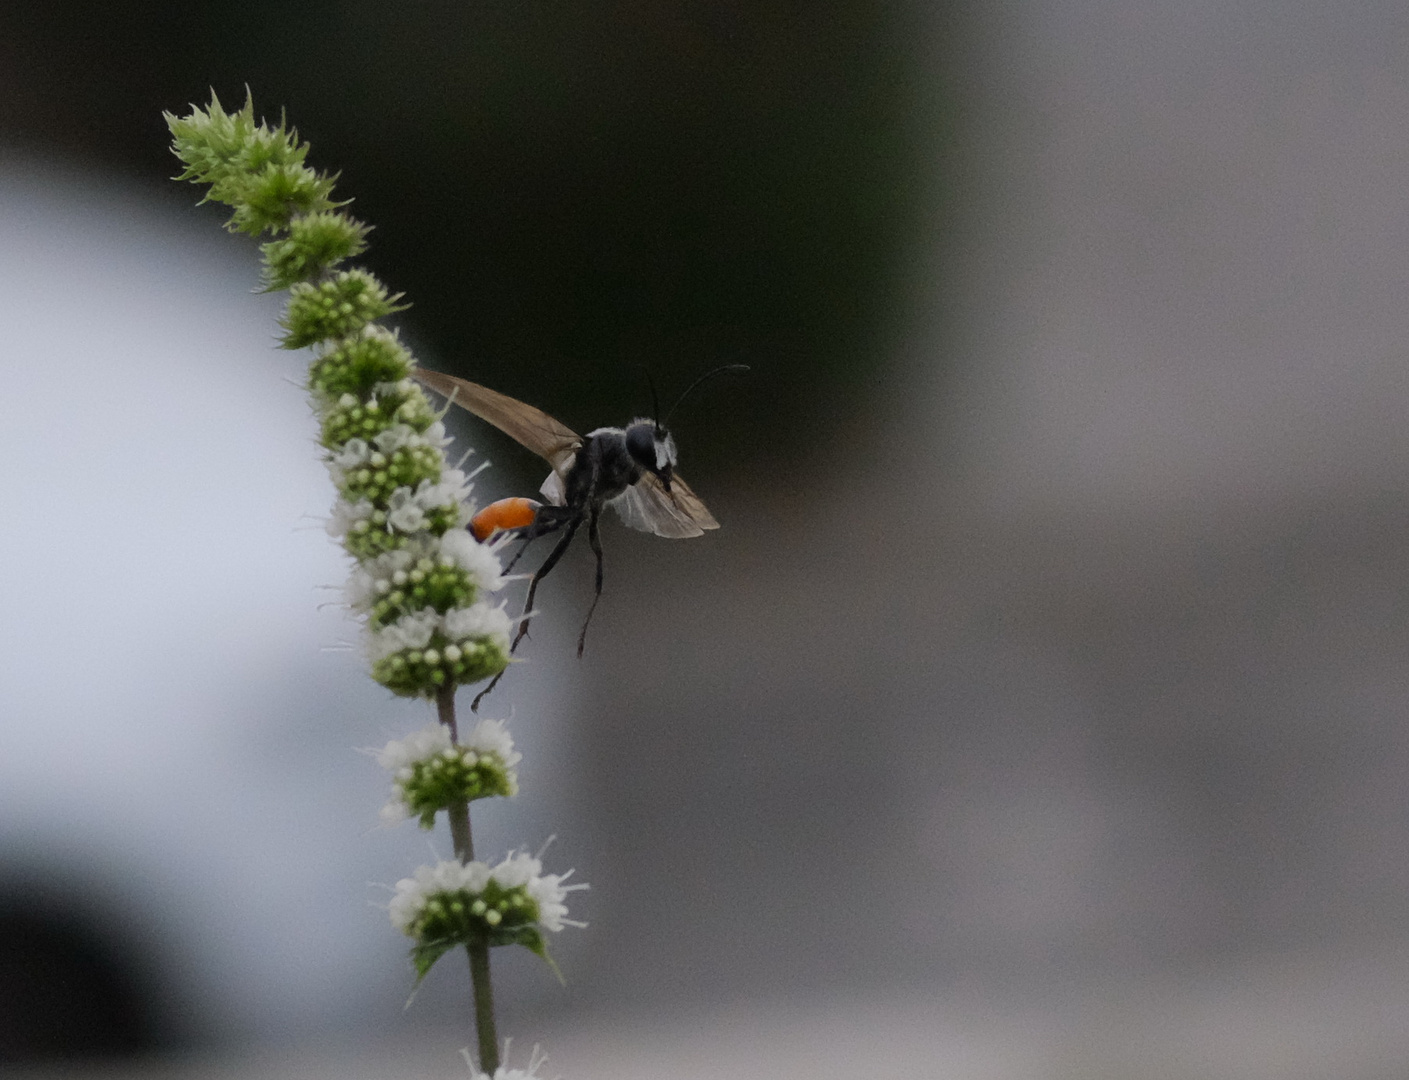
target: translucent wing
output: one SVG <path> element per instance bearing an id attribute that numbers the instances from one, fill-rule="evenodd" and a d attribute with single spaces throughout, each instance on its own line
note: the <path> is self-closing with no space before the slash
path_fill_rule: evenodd
<path id="1" fill-rule="evenodd" d="M 716 529 L 720 526 L 701 501 L 678 475 L 672 477 L 671 491 L 667 492 L 658 477 L 648 472 L 611 503 L 627 526 L 668 538 L 687 538 L 701 535 L 705 530 Z"/>
<path id="2" fill-rule="evenodd" d="M 561 472 L 556 471 L 551 472 L 540 487 L 540 492 L 550 505 L 561 506 L 566 504 L 564 477 L 571 469 L 572 464 L 575 460 L 575 454 L 568 458 Z"/>
<path id="3" fill-rule="evenodd" d="M 582 438 L 570 429 L 540 410 L 517 400 L 461 378 L 418 368 L 412 376 L 427 387 L 497 428 L 551 464 L 556 474 L 563 474 L 568 469 L 575 454 L 582 444 Z"/>

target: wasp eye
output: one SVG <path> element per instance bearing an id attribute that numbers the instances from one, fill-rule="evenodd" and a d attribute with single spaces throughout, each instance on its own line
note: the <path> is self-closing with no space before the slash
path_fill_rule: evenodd
<path id="1" fill-rule="evenodd" d="M 627 428 L 625 439 L 628 452 L 631 456 L 642 468 L 654 471 L 657 467 L 656 441 L 653 426 L 649 423 L 634 424 Z"/>

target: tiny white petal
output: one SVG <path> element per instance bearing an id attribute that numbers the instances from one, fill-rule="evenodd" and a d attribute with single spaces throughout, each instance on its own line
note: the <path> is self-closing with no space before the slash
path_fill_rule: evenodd
<path id="1" fill-rule="evenodd" d="M 467 608 L 456 608 L 446 612 L 443 621 L 443 629 L 447 638 L 457 642 L 472 638 L 489 637 L 505 649 L 508 645 L 508 638 L 513 622 L 502 605 L 493 607 L 485 603 L 476 603 Z"/>
<path id="2" fill-rule="evenodd" d="M 398 423 L 390 426 L 377 434 L 374 438 L 377 447 L 385 454 L 389 455 L 406 446 L 413 445 L 419 441 L 419 437 L 413 428 L 403 423 Z"/>
<path id="3" fill-rule="evenodd" d="M 424 648 L 430 641 L 433 633 L 440 620 L 433 608 L 426 608 L 421 611 L 404 615 L 395 622 L 368 634 L 366 647 L 368 656 L 374 664 L 388 656 L 403 650 Z"/>
<path id="4" fill-rule="evenodd" d="M 527 885 L 541 870 L 541 862 L 524 852 L 519 852 L 511 855 L 494 867 L 493 873 L 494 879 L 507 888 L 512 888 Z"/>
<path id="5" fill-rule="evenodd" d="M 522 760 L 522 755 L 515 750 L 513 742 L 502 720 L 485 718 L 480 720 L 463 744 L 483 754 L 491 754 L 496 756 L 508 767 L 512 767 Z"/>
<path id="6" fill-rule="evenodd" d="M 376 580 L 364 567 L 358 566 L 353 571 L 344 587 L 344 598 L 349 607 L 359 611 L 365 610 L 374 603 L 380 591 Z"/>
<path id="7" fill-rule="evenodd" d="M 330 462 L 345 470 L 356 468 L 368 460 L 370 453 L 370 448 L 367 442 L 360 438 L 351 438 L 341 448 L 329 456 Z"/>
<path id="8" fill-rule="evenodd" d="M 410 734 L 403 739 L 390 741 L 375 756 L 379 765 L 397 774 L 398 779 L 404 778 L 409 779 L 411 774 L 409 770 L 411 765 L 432 755 L 450 744 L 449 730 L 438 722 L 434 722 Z M 401 770 L 406 770 L 405 777 L 401 776 Z M 427 753 L 427 747 L 433 748 Z"/>
<path id="9" fill-rule="evenodd" d="M 426 443 L 439 449 L 444 449 L 452 441 L 447 435 L 444 424 L 437 420 L 428 427 L 422 436 Z"/>
<path id="10" fill-rule="evenodd" d="M 326 527 L 328 534 L 338 540 L 348 534 L 354 525 L 371 517 L 374 509 L 370 501 L 364 499 L 352 505 L 345 500 L 339 499 L 334 505 Z"/>
<path id="11" fill-rule="evenodd" d="M 475 540 L 467 530 L 454 529 L 446 532 L 440 539 L 440 551 L 468 574 L 478 587 L 487 591 L 497 590 L 503 586 L 502 567 L 494 549 Z"/>
<path id="12" fill-rule="evenodd" d="M 395 490 L 388 500 L 387 520 L 398 531 L 405 533 L 413 533 L 421 531 L 428 524 L 424 509 L 408 487 L 402 487 Z"/>

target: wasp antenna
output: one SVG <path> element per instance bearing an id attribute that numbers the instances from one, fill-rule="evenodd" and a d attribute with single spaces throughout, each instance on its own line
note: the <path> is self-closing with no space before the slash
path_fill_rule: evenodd
<path id="1" fill-rule="evenodd" d="M 641 365 L 641 369 L 646 378 L 651 392 L 653 408 L 652 415 L 656 430 L 661 430 L 662 426 L 660 419 L 659 401 L 656 386 L 649 370 L 645 365 Z"/>
<path id="2" fill-rule="evenodd" d="M 742 364 L 727 364 L 718 367 L 698 377 L 680 396 L 666 417 L 667 424 L 682 402 L 699 386 L 706 381 L 720 374 L 742 375 L 748 373 L 750 369 L 748 365 Z"/>

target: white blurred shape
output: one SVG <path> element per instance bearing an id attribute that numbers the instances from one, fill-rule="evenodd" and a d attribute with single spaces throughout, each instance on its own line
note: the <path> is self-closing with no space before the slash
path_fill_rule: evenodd
<path id="1" fill-rule="evenodd" d="M 150 209 L 95 188 L 74 190 L 71 213 L 35 201 L 37 183 L 8 177 L 2 194 L 9 211 L 0 222 L 0 286 L 11 343 L 4 376 L 11 408 L 0 434 L 7 468 L 0 475 L 0 497 L 13 511 L 0 548 L 13 576 L 8 606 L 12 634 L 0 662 L 11 720 L 25 713 L 40 722 L 7 724 L 7 743 L 23 752 L 30 781 L 50 785 L 59 774 L 91 784 L 122 770 L 160 768 L 183 739 L 199 738 L 226 718 L 211 708 L 192 708 L 183 725 L 147 740 L 136 718 L 181 700 L 193 685 L 209 691 L 213 664 L 222 672 L 233 655 L 259 665 L 307 646 L 310 586 L 341 577 L 336 552 L 318 536 L 295 531 L 326 498 L 326 484 L 309 443 L 316 429 L 301 396 L 280 377 L 296 377 L 300 358 L 272 352 L 273 300 L 248 297 L 252 261 L 183 253 Z M 70 734 L 65 741 L 52 738 L 55 726 Z"/>

